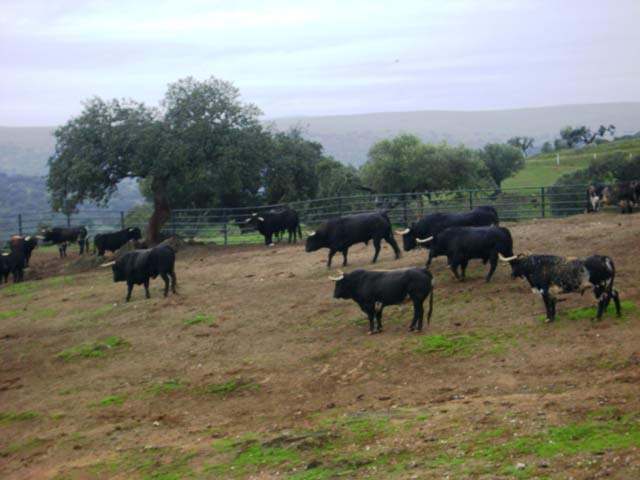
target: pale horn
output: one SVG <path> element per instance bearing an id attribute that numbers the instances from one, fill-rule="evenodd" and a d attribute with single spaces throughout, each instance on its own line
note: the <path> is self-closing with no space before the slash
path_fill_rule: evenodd
<path id="1" fill-rule="evenodd" d="M 426 243 L 432 241 L 434 237 L 432 236 L 429 237 L 425 239 L 422 239 L 418 238 L 415 240 L 419 243 Z"/>
<path id="2" fill-rule="evenodd" d="M 108 267 L 113 265 L 117 262 L 115 261 L 110 261 L 112 262 L 108 262 L 100 265 L 100 267 Z"/>
<path id="3" fill-rule="evenodd" d="M 343 279 L 345 275 L 343 274 L 345 273 L 340 270 L 338 270 L 338 272 L 340 275 L 339 277 L 335 277 L 329 276 L 328 278 L 333 281 L 339 281 Z"/>
<path id="4" fill-rule="evenodd" d="M 517 255 L 514 255 L 510 257 L 504 257 L 500 252 L 498 255 L 500 260 L 506 262 L 508 262 L 517 258 Z"/>
<path id="5" fill-rule="evenodd" d="M 408 228 L 404 229 L 406 230 L 399 231 L 401 230 L 396 230 L 395 233 L 400 235 L 404 235 L 408 233 L 409 233 L 410 229 Z"/>

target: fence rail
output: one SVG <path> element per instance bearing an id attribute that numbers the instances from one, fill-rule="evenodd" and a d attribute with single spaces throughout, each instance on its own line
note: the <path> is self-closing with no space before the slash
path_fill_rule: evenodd
<path id="1" fill-rule="evenodd" d="M 297 211 L 304 228 L 312 230 L 322 221 L 333 218 L 387 208 L 392 222 L 399 226 L 405 226 L 428 213 L 464 211 L 482 205 L 490 205 L 495 207 L 502 221 L 520 221 L 538 218 L 566 216 L 584 212 L 586 184 L 585 185 L 554 186 L 507 188 L 500 190 L 460 190 L 429 192 L 347 196 L 324 198 L 286 203 L 288 207 Z M 258 243 L 262 241 L 256 231 L 247 233 L 242 228 L 245 220 L 254 212 L 262 212 L 283 207 L 285 204 L 248 207 L 197 209 L 177 209 L 172 211 L 170 219 L 164 227 L 165 234 L 228 245 Z M 146 220 L 128 219 L 125 211 L 104 210 L 84 210 L 68 216 L 52 212 L 23 212 L 8 216 L 0 216 L 0 240 L 4 241 L 14 234 L 28 235 L 36 233 L 40 227 L 53 226 L 87 225 L 91 236 L 98 233 L 122 229 L 126 226 L 145 227 Z"/>

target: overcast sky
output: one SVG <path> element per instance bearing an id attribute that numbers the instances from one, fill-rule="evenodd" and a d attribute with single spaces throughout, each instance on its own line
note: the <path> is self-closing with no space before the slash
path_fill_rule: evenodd
<path id="1" fill-rule="evenodd" d="M 95 95 L 105 98 L 128 97 L 157 106 L 166 91 L 167 84 L 190 75 L 202 80 L 212 76 L 233 82 L 241 90 L 243 100 L 257 104 L 268 118 L 297 115 L 319 115 L 410 110 L 477 110 L 616 101 L 640 101 L 640 0 L 519 0 L 313 1 L 282 1 L 142 0 L 112 1 L 0 0 L 0 126 L 58 125 L 81 112 L 83 100 Z"/>

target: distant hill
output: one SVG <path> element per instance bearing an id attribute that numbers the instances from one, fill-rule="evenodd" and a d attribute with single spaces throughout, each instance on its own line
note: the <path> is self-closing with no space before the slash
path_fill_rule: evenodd
<path id="1" fill-rule="evenodd" d="M 616 136 L 635 133 L 640 130 L 640 103 L 628 102 L 561 106 L 491 111 L 428 111 L 398 112 L 316 117 L 297 117 L 274 119 L 273 123 L 278 130 L 285 130 L 297 126 L 303 128 L 305 138 L 319 142 L 325 147 L 325 152 L 343 163 L 359 166 L 366 161 L 368 151 L 375 142 L 403 133 L 411 133 L 428 142 L 446 142 L 454 145 L 461 144 L 472 147 L 480 147 L 489 142 L 505 142 L 509 137 L 527 135 L 535 138 L 535 147 L 540 148 L 544 142 L 556 138 L 560 129 L 568 125 L 585 125 L 595 129 L 601 124 L 613 124 L 617 127 Z"/>

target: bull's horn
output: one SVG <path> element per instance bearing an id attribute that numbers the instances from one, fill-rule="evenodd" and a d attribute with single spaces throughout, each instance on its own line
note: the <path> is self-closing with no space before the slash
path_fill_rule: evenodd
<path id="1" fill-rule="evenodd" d="M 246 223 L 250 222 L 252 219 L 252 217 L 250 217 L 246 219 L 245 222 Z"/>
<path id="2" fill-rule="evenodd" d="M 504 257 L 500 252 L 499 254 L 498 253 L 500 261 L 508 262 L 517 258 L 517 255 L 514 255 L 510 257 Z"/>
<path id="3" fill-rule="evenodd" d="M 258 219 L 260 221 L 264 221 L 264 218 L 259 216 Z"/>
<path id="4" fill-rule="evenodd" d="M 418 238 L 415 240 L 419 243 L 426 243 L 432 241 L 434 237 L 432 236 L 429 237 L 425 239 L 422 239 Z"/>
<path id="5" fill-rule="evenodd" d="M 26 238 L 25 236 L 25 241 L 30 241 L 31 237 L 32 236 L 27 236 Z"/>
<path id="6" fill-rule="evenodd" d="M 339 275 L 338 277 L 334 277 L 330 276 L 328 278 L 333 281 L 339 281 L 343 279 L 345 275 L 341 270 L 338 270 Z"/>
<path id="7" fill-rule="evenodd" d="M 100 267 L 108 267 L 113 265 L 117 262 L 115 261 L 110 261 L 112 262 L 108 262 L 100 265 Z"/>
<path id="8" fill-rule="evenodd" d="M 410 228 L 406 228 L 405 230 L 399 231 L 401 230 L 396 230 L 395 233 L 401 235 L 405 235 L 410 232 Z"/>
<path id="9" fill-rule="evenodd" d="M 35 238 L 43 240 L 45 239 L 45 237 L 41 235 L 35 235 Z"/>
<path id="10" fill-rule="evenodd" d="M 308 237 L 314 236 L 316 233 L 315 231 L 311 232 L 312 231 L 308 231 L 306 232 Z"/>

